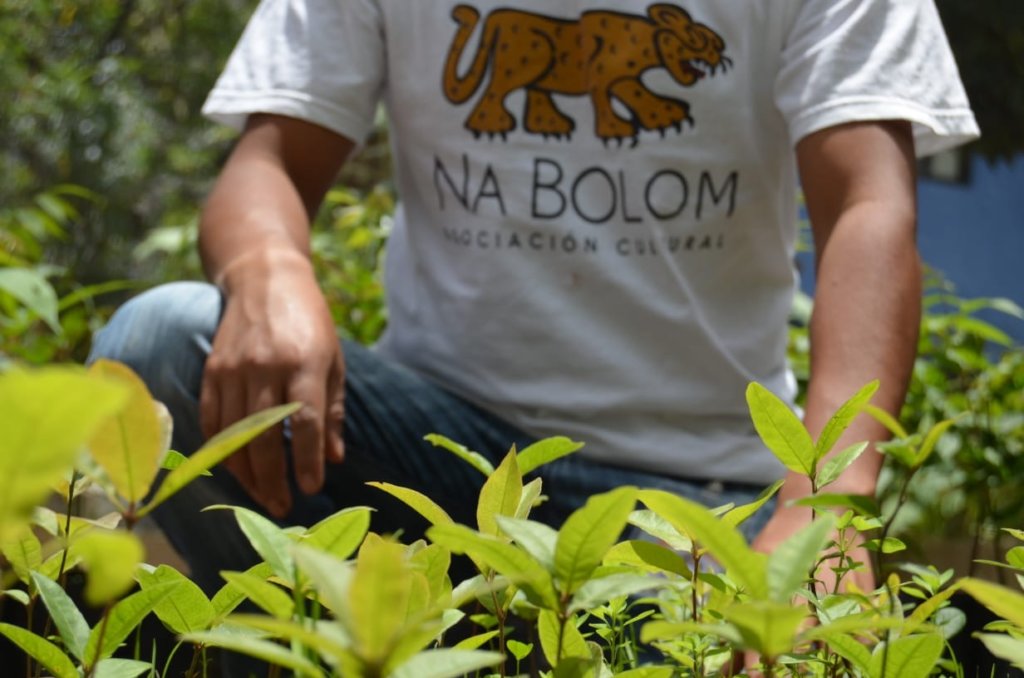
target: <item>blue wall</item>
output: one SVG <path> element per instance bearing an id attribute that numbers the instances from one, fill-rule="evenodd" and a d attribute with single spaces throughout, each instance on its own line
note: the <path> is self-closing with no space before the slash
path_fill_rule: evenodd
<path id="1" fill-rule="evenodd" d="M 919 247 L 925 263 L 941 272 L 955 284 L 957 293 L 962 298 L 989 297 L 1008 297 L 1024 308 L 1024 156 L 1018 156 L 1012 163 L 1002 162 L 993 166 L 983 159 L 972 157 L 969 182 L 961 185 L 926 179 L 919 181 Z M 1024 321 L 1000 313 L 988 312 L 980 316 L 995 324 L 1024 345 Z M 802 273 L 804 290 L 811 294 L 814 285 L 813 258 L 808 253 L 798 255 L 798 265 Z"/>

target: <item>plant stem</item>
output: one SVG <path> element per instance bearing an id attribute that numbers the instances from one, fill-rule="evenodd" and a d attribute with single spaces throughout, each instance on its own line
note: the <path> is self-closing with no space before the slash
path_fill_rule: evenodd
<path id="1" fill-rule="evenodd" d="M 193 655 L 188 669 L 186 673 L 186 678 L 195 678 L 197 675 L 201 652 L 202 644 L 197 644 L 193 646 Z M 170 661 L 174 653 L 181 644 L 180 642 L 172 651 L 171 655 L 168 659 L 165 669 L 164 676 L 169 671 Z"/>
<path id="2" fill-rule="evenodd" d="M 103 651 L 103 643 L 113 605 L 112 601 L 106 605 L 100 625 L 97 641 L 95 654 L 91 661 L 88 665 L 88 669 L 86 673 L 86 678 L 90 678 L 93 676 L 96 666 L 99 662 Z"/>
<path id="3" fill-rule="evenodd" d="M 505 652 L 505 622 L 506 616 L 503 608 L 499 603 L 496 593 L 493 589 L 491 594 L 498 625 L 498 630 L 499 652 Z M 501 662 L 500 675 L 504 678 L 506 675 L 505 663 Z"/>

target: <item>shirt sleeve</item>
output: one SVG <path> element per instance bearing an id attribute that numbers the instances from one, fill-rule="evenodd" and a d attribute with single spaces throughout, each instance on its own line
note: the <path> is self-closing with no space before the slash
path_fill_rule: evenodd
<path id="1" fill-rule="evenodd" d="M 379 8 L 374 0 L 261 0 L 202 110 L 211 119 L 240 129 L 251 113 L 273 113 L 301 119 L 323 126 L 359 144 L 363 143 L 371 130 L 386 71 L 383 26 Z"/>
<path id="2" fill-rule="evenodd" d="M 805 0 L 795 14 L 782 57 L 782 64 L 775 83 L 775 102 L 787 121 L 792 144 L 816 130 L 849 122 L 891 119 L 911 121 L 918 156 L 933 154 L 976 138 L 979 132 L 933 0 Z"/>

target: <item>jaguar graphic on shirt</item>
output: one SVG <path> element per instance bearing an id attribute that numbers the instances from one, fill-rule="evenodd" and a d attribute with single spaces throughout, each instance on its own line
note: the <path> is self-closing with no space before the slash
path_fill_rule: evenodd
<path id="1" fill-rule="evenodd" d="M 557 18 L 505 7 L 493 10 L 483 20 L 481 40 L 466 74 L 459 76 L 459 65 L 467 44 L 481 22 L 480 11 L 462 3 L 451 12 L 458 28 L 447 54 L 443 79 L 443 93 L 453 105 L 464 104 L 481 89 L 485 90 L 464 124 L 475 136 L 503 137 L 517 128 L 517 120 L 504 103 L 513 91 L 524 90 L 527 98 L 521 120 L 524 131 L 547 138 L 570 139 L 576 128 L 576 121 L 557 108 L 554 96 L 589 96 L 594 112 L 594 134 L 605 143 L 630 140 L 635 147 L 641 131 L 682 131 L 683 123 L 695 124 L 687 101 L 654 93 L 640 78 L 651 69 L 666 69 L 676 83 L 691 88 L 706 77 L 726 72 L 731 65 L 722 36 L 708 26 L 695 22 L 686 11 L 672 4 L 658 3 L 649 5 L 646 16 L 606 10 L 584 11 L 577 20 Z M 617 101 L 630 117 L 622 116 L 612 103 Z"/>

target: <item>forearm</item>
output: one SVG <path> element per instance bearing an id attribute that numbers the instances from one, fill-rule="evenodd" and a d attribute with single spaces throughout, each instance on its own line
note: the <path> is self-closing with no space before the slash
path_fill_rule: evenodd
<path id="1" fill-rule="evenodd" d="M 879 202 L 868 202 L 846 209 L 833 228 L 827 244 L 820 250 L 815 309 L 811 323 L 811 373 L 804 422 L 815 438 L 842 403 L 872 379 L 878 379 L 881 386 L 871 402 L 897 417 L 903 402 L 915 358 L 920 317 L 921 271 L 914 239 L 913 213 Z M 872 445 L 827 491 L 873 495 L 882 460 Z M 835 452 L 859 441 L 877 442 L 888 438 L 886 429 L 868 415 L 859 415 L 836 446 Z M 788 478 L 782 498 L 789 499 L 810 494 L 809 482 L 795 477 Z"/>
<path id="2" fill-rule="evenodd" d="M 310 223 L 323 195 L 351 147 L 349 142 L 305 123 L 269 116 L 254 116 L 221 174 L 204 208 L 200 223 L 199 247 L 205 271 L 209 279 L 228 291 L 245 281 L 263 279 L 274 271 L 310 269 L 308 260 Z"/>

